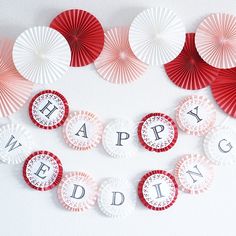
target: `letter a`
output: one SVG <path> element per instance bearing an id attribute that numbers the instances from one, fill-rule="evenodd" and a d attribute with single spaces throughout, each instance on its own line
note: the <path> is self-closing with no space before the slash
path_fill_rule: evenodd
<path id="1" fill-rule="evenodd" d="M 82 137 L 87 138 L 89 137 L 87 135 L 86 124 L 84 123 L 77 133 L 74 135 L 80 136 L 79 133 L 81 132 L 82 133 Z"/>

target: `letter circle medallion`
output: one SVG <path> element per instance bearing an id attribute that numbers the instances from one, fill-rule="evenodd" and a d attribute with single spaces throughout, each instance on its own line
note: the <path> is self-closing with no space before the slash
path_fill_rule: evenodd
<path id="1" fill-rule="evenodd" d="M 199 95 L 191 95 L 193 96 L 188 96 L 186 97 L 182 100 L 177 108 L 176 113 L 176 121 L 178 125 L 182 130 L 188 134 L 199 136 L 202 136 L 206 134 L 214 125 L 216 120 L 216 111 L 213 104 L 211 102 L 207 97 Z"/>
<path id="2" fill-rule="evenodd" d="M 33 153 L 32 153 L 26 160 L 23 166 L 23 176 L 26 183 L 31 187 L 37 190 L 42 191 L 50 190 L 51 189 L 60 183 L 61 179 L 62 179 L 63 169 L 61 162 L 54 154 L 48 151 L 37 151 Z"/>
<path id="3" fill-rule="evenodd" d="M 178 195 L 178 186 L 176 181 L 173 175 L 163 170 L 154 170 L 145 174 L 141 179 L 138 185 L 138 195 L 142 203 L 148 208 L 152 210 L 161 211 L 159 210 L 164 210 L 172 206 L 176 200 Z"/>
<path id="4" fill-rule="evenodd" d="M 10 164 L 18 164 L 24 161 L 33 151 L 35 145 L 31 133 L 23 126 L 19 124 L 15 124 L 11 123 L 13 124 L 8 124 L 1 126 L 0 131 L 0 160 L 5 163 Z"/>
<path id="5" fill-rule="evenodd" d="M 175 170 L 175 175 L 178 182 L 179 187 L 182 191 L 193 194 L 198 194 L 208 190 L 212 183 L 214 174 L 213 169 L 213 164 L 204 156 L 196 154 L 189 154 L 184 156 L 177 162 Z"/>
<path id="6" fill-rule="evenodd" d="M 80 212 L 86 210 L 90 208 L 96 203 L 97 197 L 97 188 L 98 190 L 97 184 L 91 176 L 86 173 L 82 172 L 67 172 L 62 179 L 61 183 L 59 185 L 57 193 L 59 201 L 62 205 L 62 206 L 68 210 L 73 211 L 78 211 Z"/>
<path id="7" fill-rule="evenodd" d="M 33 123 L 40 128 L 45 129 L 54 129 L 59 127 L 64 124 L 69 112 L 69 108 L 68 103 L 66 99 L 63 95 L 56 91 L 50 90 L 44 90 L 34 96 L 31 101 L 29 107 L 29 115 Z"/>
<path id="8" fill-rule="evenodd" d="M 135 208 L 137 199 L 136 196 L 136 191 L 133 185 L 128 181 L 124 179 L 118 178 L 107 178 L 101 185 L 99 190 L 98 199 L 98 205 L 101 211 L 106 215 L 110 217 L 118 218 L 122 218 L 127 216 L 132 213 Z"/>
<path id="9" fill-rule="evenodd" d="M 139 124 L 138 129 L 138 135 L 140 143 L 149 151 L 162 152 L 166 151 L 172 148 L 175 144 L 177 140 L 178 136 L 178 130 L 176 125 L 174 121 L 168 116 L 164 114 L 160 113 L 150 113 L 143 118 Z"/>

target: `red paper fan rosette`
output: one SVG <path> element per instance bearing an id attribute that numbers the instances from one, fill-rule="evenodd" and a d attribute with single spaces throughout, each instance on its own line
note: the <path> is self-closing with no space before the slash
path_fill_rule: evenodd
<path id="1" fill-rule="evenodd" d="M 178 194 L 178 186 L 176 181 L 173 175 L 163 170 L 153 170 L 144 175 L 141 179 L 138 185 L 138 195 L 142 203 L 149 209 L 158 211 L 165 210 L 170 207 L 174 204 L 177 198 Z"/>
<path id="2" fill-rule="evenodd" d="M 63 134 L 65 141 L 71 148 L 82 151 L 88 150 L 92 148 L 97 146 L 100 142 L 102 137 L 103 127 L 103 125 L 99 118 L 94 114 L 90 112 L 86 111 L 79 111 L 75 112 L 71 112 L 63 127 Z"/>
<path id="3" fill-rule="evenodd" d="M 50 190 L 60 183 L 62 176 L 63 172 L 63 168 L 61 162 L 56 155 L 48 151 L 37 151 L 33 153 L 26 159 L 26 160 L 23 167 L 23 176 L 26 183 L 31 187 L 37 190 L 42 191 Z"/>
<path id="4" fill-rule="evenodd" d="M 141 77 L 147 68 L 147 64 L 142 62 L 135 56 L 130 47 L 128 40 L 129 28 L 125 27 L 116 27 L 109 30 L 105 33 L 105 42 L 104 47 L 100 55 L 95 62 L 95 66 L 99 74 L 106 80 L 112 83 L 121 84 L 125 83 L 129 83 Z"/>
<path id="5" fill-rule="evenodd" d="M 7 39 L 1 39 L 0 42 L 0 118 L 8 116 L 19 110 L 23 106 L 30 96 L 33 87 L 33 83 L 23 78 L 16 69 L 13 62 L 12 56 L 13 42 Z"/>
<path id="6" fill-rule="evenodd" d="M 200 55 L 203 59 L 205 61 L 212 66 L 217 68 L 224 69 L 236 67 L 236 16 L 228 14 L 222 13 L 215 13 L 208 16 L 201 22 L 196 31 L 196 38 L 195 36 L 196 47 Z"/>
<path id="7" fill-rule="evenodd" d="M 98 188 L 96 183 L 91 176 L 85 173 L 81 172 L 68 172 L 62 179 L 61 183 L 59 184 L 57 193 L 59 201 L 62 205 L 62 206 L 68 210 L 73 211 L 80 211 L 78 212 L 84 211 L 92 207 L 96 202 L 97 197 L 98 193 Z"/>
<path id="8" fill-rule="evenodd" d="M 178 125 L 182 130 L 188 134 L 196 135 L 198 136 L 202 136 L 206 134 L 214 125 L 216 120 L 216 111 L 213 104 L 211 102 L 208 98 L 204 96 L 192 95 L 193 96 L 188 96 L 183 99 L 180 103 L 176 111 L 176 121 Z"/>
<path id="9" fill-rule="evenodd" d="M 98 57 L 102 50 L 104 43 L 104 32 L 102 27 L 100 23 L 95 16 L 86 11 L 77 9 L 72 9 L 63 12 L 56 16 L 51 22 L 50 27 L 60 32 L 67 40 L 70 46 L 71 50 L 71 66 L 75 67 L 79 67 L 87 65 L 91 63 Z"/>
<path id="10" fill-rule="evenodd" d="M 198 194 L 208 190 L 212 183 L 214 174 L 213 170 L 213 166 L 211 162 L 205 157 L 200 155 L 194 154 L 190 154 L 184 156 L 177 162 L 175 170 L 175 175 L 178 182 L 179 187 L 182 191 L 193 194 Z"/>
<path id="11" fill-rule="evenodd" d="M 186 34 L 186 39 L 184 47 L 181 53 L 172 61 L 166 64 L 165 65 L 165 69 L 168 76 L 171 80 L 173 82 L 178 86 L 182 88 L 187 89 L 194 90 L 203 88 L 211 84 L 216 78 L 218 74 L 219 69 L 213 67 L 207 64 L 199 55 L 196 49 L 195 44 L 195 34 L 193 33 Z"/>
<path id="12" fill-rule="evenodd" d="M 236 118 L 236 67 L 234 68 L 225 70 L 221 70 L 216 80 L 212 83 L 211 88 L 212 93 L 214 98 L 219 106 L 224 112 L 233 117 Z"/>
<path id="13" fill-rule="evenodd" d="M 175 144 L 177 140 L 178 136 L 178 130 L 176 125 L 174 121 L 168 116 L 164 114 L 160 113 L 150 113 L 143 118 L 139 124 L 138 129 L 138 134 L 139 140 L 141 144 L 145 148 L 150 151 L 161 152 L 167 151 L 172 148 Z"/>
<path id="14" fill-rule="evenodd" d="M 29 115 L 33 123 L 40 128 L 45 129 L 54 129 L 59 127 L 63 125 L 69 113 L 69 108 L 68 103 L 66 99 L 63 95 L 56 91 L 50 90 L 44 90 L 35 95 L 32 99 L 29 105 Z"/>

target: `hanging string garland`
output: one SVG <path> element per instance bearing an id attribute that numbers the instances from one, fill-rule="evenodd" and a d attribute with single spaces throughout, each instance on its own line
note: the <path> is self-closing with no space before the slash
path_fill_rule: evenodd
<path id="1" fill-rule="evenodd" d="M 213 104 L 204 96 L 188 96 L 181 101 L 176 111 L 176 122 L 164 113 L 150 113 L 142 119 L 137 127 L 130 121 L 118 119 L 112 121 L 103 128 L 103 122 L 93 113 L 86 111 L 78 111 L 70 112 L 68 103 L 65 97 L 56 91 L 46 90 L 34 95 L 29 106 L 29 115 L 33 123 L 40 128 L 53 129 L 63 126 L 63 137 L 68 146 L 76 150 L 85 151 L 95 147 L 102 141 L 105 151 L 114 158 L 130 157 L 135 154 L 137 141 L 147 150 L 158 152 L 169 151 L 178 140 L 178 127 L 188 134 L 192 135 L 205 136 L 203 145 L 206 156 L 195 154 L 188 154 L 179 159 L 172 174 L 162 170 L 154 170 L 147 173 L 139 181 L 137 193 L 133 184 L 124 179 L 110 178 L 104 181 L 99 188 L 96 182 L 89 174 L 82 172 L 70 172 L 63 174 L 63 167 L 58 157 L 49 151 L 34 151 L 31 136 L 25 128 L 17 124 L 8 124 L 0 128 L 0 159 L 7 164 L 16 164 L 25 160 L 23 168 L 23 178 L 30 187 L 40 191 L 50 190 L 58 185 L 58 199 L 62 206 L 71 211 L 83 211 L 92 207 L 97 202 L 100 209 L 105 215 L 116 218 L 128 216 L 134 209 L 137 194 L 144 206 L 152 210 L 165 210 L 174 204 L 178 195 L 178 189 L 188 193 L 197 194 L 206 191 L 213 181 L 213 163 L 218 165 L 235 163 L 236 157 L 236 133 L 229 127 L 214 127 L 216 120 L 216 112 Z M 133 21 L 130 28 L 118 27 L 107 31 L 105 35 L 105 44 L 103 49 L 104 37 L 102 26 L 96 18 L 86 11 L 75 9 L 62 12 L 51 23 L 50 27 L 33 27 L 22 33 L 16 40 L 13 51 L 13 59 L 19 74 L 15 69 L 9 51 L 9 47 L 3 47 L 0 40 L 0 57 L 2 62 L 0 66 L 0 82 L 4 85 L 0 92 L 1 97 L 0 104 L 2 117 L 17 111 L 26 99 L 32 84 L 24 80 L 19 73 L 27 79 L 36 83 L 50 83 L 63 76 L 69 66 L 83 66 L 95 61 L 98 72 L 106 80 L 116 83 L 125 83 L 133 81 L 142 75 L 148 66 L 144 63 L 155 65 L 165 65 L 166 71 L 171 80 L 179 86 L 186 89 L 199 89 L 210 85 L 216 101 L 225 112 L 234 117 L 235 112 L 234 99 L 234 69 L 221 71 L 217 68 L 227 68 L 235 66 L 233 57 L 236 51 L 236 44 L 234 38 L 236 25 L 235 17 L 225 14 L 214 14 L 205 19 L 198 28 L 194 43 L 194 34 L 187 34 L 184 45 L 185 33 L 183 23 L 173 12 L 165 8 L 151 8 L 140 13 Z M 20 89 L 25 93 L 16 107 L 6 94 L 6 90 L 13 92 L 13 83 L 18 85 L 16 92 Z M 207 45 L 215 45 L 215 51 L 207 51 L 203 48 Z M 206 22 L 213 28 L 208 31 Z M 13 77 L 16 81 L 24 81 L 24 83 L 14 83 Z M 10 84 L 4 83 L 10 79 Z M 220 35 L 218 29 L 222 27 Z"/>

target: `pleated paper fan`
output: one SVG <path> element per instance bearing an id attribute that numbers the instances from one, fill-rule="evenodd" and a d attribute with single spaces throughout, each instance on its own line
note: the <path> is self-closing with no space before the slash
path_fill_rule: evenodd
<path id="1" fill-rule="evenodd" d="M 217 126 L 219 127 L 215 127 L 205 136 L 203 144 L 204 150 L 204 151 L 208 159 L 213 163 L 217 165 L 227 165 L 236 163 L 236 134 L 235 130 L 231 127 Z"/>
<path id="2" fill-rule="evenodd" d="M 185 155 L 177 162 L 175 170 L 175 176 L 177 180 L 179 188 L 183 191 L 187 193 L 194 194 L 199 194 L 208 190 L 210 187 L 214 178 L 214 171 L 213 164 L 204 156 L 197 154 L 189 154 Z"/>
<path id="3" fill-rule="evenodd" d="M 13 42 L 8 39 L 0 39 L 0 118 L 8 116 L 19 110 L 23 106 L 30 96 L 32 91 L 33 85 L 30 81 L 26 80 L 19 74 L 14 65 L 12 58 L 12 54 Z"/>
<path id="4" fill-rule="evenodd" d="M 196 49 L 195 44 L 195 33 L 186 33 L 186 39 L 184 47 L 180 54 L 172 61 L 166 64 L 165 65 L 165 69 L 168 76 L 171 80 L 173 82 L 178 86 L 182 88 L 187 89 L 194 90 L 203 88 L 211 84 L 216 78 L 218 74 L 219 69 L 218 69 L 207 64 L 199 55 Z"/>
<path id="5" fill-rule="evenodd" d="M 112 83 L 120 84 L 127 83 L 131 82 L 137 79 L 143 75 L 147 68 L 147 65 L 139 60 L 134 54 L 131 49 L 128 41 L 128 37 L 129 29 L 126 27 L 116 27 L 109 30 L 105 33 L 105 42 L 103 50 L 98 58 L 95 62 L 95 66 L 99 74 L 106 80 Z"/>
<path id="6" fill-rule="evenodd" d="M 196 43 L 196 47 L 200 55 L 203 59 L 205 61 L 209 64 L 217 68 L 224 69 L 236 67 L 236 16 L 228 14 L 222 13 L 216 13 L 210 15 L 203 20 L 198 27 L 196 33 L 196 37 L 195 41 Z"/>
<path id="7" fill-rule="evenodd" d="M 60 202 L 62 206 L 68 210 L 72 211 L 81 212 L 86 210 L 92 207 L 96 202 L 98 193 L 98 189 L 97 184 L 93 178 L 89 174 L 82 172 L 77 172 L 73 171 L 75 172 L 67 172 L 63 177 L 61 182 L 58 187 L 57 193 L 59 202 Z"/>
<path id="8" fill-rule="evenodd" d="M 38 26 L 27 29 L 19 35 L 15 42 L 13 50 L 13 57 L 14 63 L 17 69 L 22 76 L 27 79 L 35 83 L 46 84 L 54 82 L 58 79 L 62 77 L 67 71 L 69 67 L 71 57 L 70 50 L 69 46 L 66 40 L 60 33 L 55 30 L 48 27 L 42 26 Z"/>
<path id="9" fill-rule="evenodd" d="M 129 35 L 129 41 L 131 48 L 134 53 L 139 59 L 145 63 L 153 65 L 162 65 L 167 63 L 171 61 L 176 58 L 183 48 L 185 40 L 185 28 L 182 22 L 176 14 L 172 11 L 166 8 L 157 7 L 159 8 L 152 8 L 145 10 L 138 15 L 133 21 L 130 28 Z"/>
<path id="10" fill-rule="evenodd" d="M 136 205 L 137 200 L 136 195 L 136 190 L 132 184 L 132 183 L 122 178 L 109 178 L 102 182 L 102 183 L 99 189 L 98 196 L 98 205 L 101 211 L 107 216 L 115 218 L 122 218 L 126 217 L 131 214 L 134 210 Z"/>
<path id="11" fill-rule="evenodd" d="M 5 163 L 10 164 L 18 164 L 22 162 L 34 151 L 35 145 L 34 140 L 31 134 L 26 127 L 23 126 L 19 124 L 9 123 L 0 127 L 0 160 Z"/>
<path id="12" fill-rule="evenodd" d="M 55 29 L 61 33 L 67 40 L 70 46 L 71 50 L 71 66 L 75 67 L 79 67 L 87 65 L 93 62 L 98 57 L 102 50 L 104 43 L 104 32 L 102 27 L 100 23 L 95 16 L 86 11 L 78 9 L 70 9 L 72 10 L 67 10 L 61 13 L 54 18 L 51 23 L 50 27 Z"/>
<path id="13" fill-rule="evenodd" d="M 231 69 L 221 70 L 217 79 L 212 83 L 211 88 L 212 93 L 214 98 L 219 106 L 224 112 L 233 117 L 236 118 L 236 67 Z"/>

